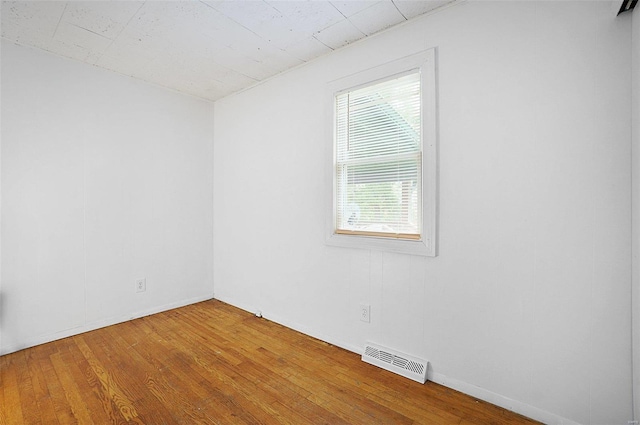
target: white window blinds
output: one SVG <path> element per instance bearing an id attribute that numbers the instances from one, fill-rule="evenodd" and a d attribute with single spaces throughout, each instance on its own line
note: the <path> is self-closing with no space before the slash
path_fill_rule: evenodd
<path id="1" fill-rule="evenodd" d="M 422 223 L 422 177 L 421 84 L 420 71 L 416 71 L 363 87 L 340 93 L 336 96 L 336 120 L 335 124 L 336 154 L 335 183 L 336 233 L 407 239 L 421 239 Z"/>

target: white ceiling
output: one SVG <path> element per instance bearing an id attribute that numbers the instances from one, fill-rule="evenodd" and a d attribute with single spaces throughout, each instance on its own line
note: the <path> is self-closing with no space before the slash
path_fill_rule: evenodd
<path id="1" fill-rule="evenodd" d="M 1 18 L 1 33 L 3 38 L 15 43 L 34 47 L 206 99 L 215 100 L 259 82 L 281 72 L 372 34 L 447 4 L 453 0 L 360 0 L 330 1 L 252 0 L 166 1 L 149 0 L 145 1 L 2 1 Z"/>

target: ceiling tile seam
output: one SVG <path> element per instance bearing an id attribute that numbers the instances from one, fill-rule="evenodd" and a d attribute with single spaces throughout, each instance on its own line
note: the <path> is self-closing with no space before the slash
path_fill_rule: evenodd
<path id="1" fill-rule="evenodd" d="M 358 32 L 362 34 L 362 37 L 360 37 L 354 41 L 348 43 L 344 45 L 345 46 L 361 40 L 365 39 L 370 36 L 367 34 L 356 25 L 350 18 L 346 18 L 344 21 L 340 21 L 333 24 L 329 26 L 322 30 L 323 31 L 330 28 L 343 22 L 347 22 L 349 24 L 358 31 Z M 352 17 L 357 15 L 358 14 L 353 14 Z"/>
<path id="2" fill-rule="evenodd" d="M 129 19 L 117 35 L 113 38 L 109 44 L 99 55 L 96 61 L 96 64 L 100 62 L 106 53 L 118 39 L 122 34 L 126 30 L 133 19 L 139 14 L 141 9 L 146 5 L 146 0 L 144 0 L 140 6 L 136 11 Z"/>
<path id="3" fill-rule="evenodd" d="M 347 21 L 358 31 L 364 35 L 360 39 L 369 37 L 368 36 L 368 34 L 367 34 L 357 26 L 354 23 L 351 19 L 343 14 L 333 3 L 334 2 L 329 1 L 329 4 L 341 14 L 345 19 Z M 340 22 L 337 22 L 333 24 L 326 27 L 319 31 L 317 32 L 319 33 L 325 29 L 329 28 L 339 23 Z M 363 11 L 356 12 L 358 13 L 351 15 L 353 16 L 357 15 L 357 14 L 362 12 Z M 372 5 L 362 10 L 365 10 L 373 6 L 374 5 Z M 351 43 L 347 43 L 347 45 L 349 44 Z M 326 46 L 329 47 L 331 46 Z M 331 49 L 334 50 L 336 49 Z"/>
<path id="4" fill-rule="evenodd" d="M 338 9 L 333 3 L 333 1 L 329 1 L 329 4 L 333 7 L 358 31 L 364 35 L 356 41 L 369 37 L 374 34 L 368 34 L 355 24 L 350 18 L 356 16 L 366 10 L 371 8 L 375 6 L 375 3 L 370 5 L 359 11 L 355 13 L 350 16 L 347 16 Z M 408 20 L 404 14 L 400 11 L 394 1 L 390 0 L 391 2 L 405 20 L 406 21 Z M 336 50 L 336 49 L 324 43 L 320 40 L 314 34 L 313 38 L 332 50 Z M 317 34 L 326 29 L 339 23 L 339 21 L 324 28 L 316 33 Z M 350 42 L 346 45 L 351 44 Z M 375 32 L 379 32 L 379 30 Z"/>
<path id="5" fill-rule="evenodd" d="M 290 19 L 290 17 L 278 9 L 273 5 L 267 1 L 263 0 L 263 1 L 279 13 L 284 17 L 288 19 Z M 331 23 L 317 30 L 317 31 L 311 36 L 315 38 L 315 34 L 319 33 L 324 30 L 342 21 L 338 21 L 338 22 Z M 344 17 L 344 20 L 348 20 L 348 17 L 345 16 L 331 1 L 327 1 L 340 15 Z"/>
<path id="6" fill-rule="evenodd" d="M 391 2 L 399 13 L 400 13 L 403 18 L 404 18 L 406 22 L 408 19 L 402 12 L 398 7 L 396 3 L 395 4 L 395 0 L 391 0 Z"/>
<path id="7" fill-rule="evenodd" d="M 68 6 L 68 2 L 65 2 L 65 5 L 59 19 L 53 34 L 51 38 L 53 40 L 55 37 L 61 22 L 66 12 L 67 6 Z"/>
<path id="8" fill-rule="evenodd" d="M 88 29 L 72 23 L 66 22 L 69 25 L 73 26 L 77 28 L 88 32 L 98 36 L 105 39 L 112 41 L 111 38 L 108 37 L 104 35 Z"/>
<path id="9" fill-rule="evenodd" d="M 250 32 L 260 39 L 268 43 L 269 45 L 287 55 L 293 57 L 287 50 L 283 49 L 262 36 L 254 31 L 243 24 L 237 21 L 230 16 L 216 9 L 207 3 L 201 0 L 198 0 L 204 5 L 219 13 L 223 16 L 246 30 Z M 260 80 L 249 76 L 245 74 L 240 71 L 235 70 L 231 68 L 226 68 L 232 70 L 240 74 L 257 82 L 262 81 Z M 258 64 L 262 65 L 263 61 L 259 61 L 240 53 L 244 57 Z M 263 1 L 267 5 L 283 16 L 285 15 L 280 11 L 270 4 Z M 230 49 L 234 50 L 233 48 L 229 47 Z"/>
<path id="10" fill-rule="evenodd" d="M 422 13 L 409 19 L 405 18 L 405 21 L 391 26 L 378 31 L 369 35 L 365 34 L 365 36 L 359 39 L 338 48 L 339 49 L 358 43 L 365 40 L 370 37 L 376 36 L 382 33 L 384 33 L 395 28 L 401 27 L 410 23 L 411 22 L 439 13 L 451 7 L 465 3 L 471 0 L 449 0 L 449 2 L 439 6 L 424 13 Z M 357 26 L 347 19 L 358 31 L 362 32 Z M 399 12 L 404 18 L 404 14 L 399 11 Z M 398 7 L 393 3 L 396 8 Z"/>
<path id="11" fill-rule="evenodd" d="M 316 34 L 312 35 L 312 38 L 319 42 L 320 43 L 333 51 L 335 50 L 334 48 L 328 45 L 317 38 L 316 36 L 317 32 Z M 304 61 L 304 63 L 308 62 L 309 61 Z"/>
<path id="12" fill-rule="evenodd" d="M 370 34 L 368 34 L 355 23 L 350 19 L 347 19 L 348 22 L 358 31 L 362 34 L 363 34 L 363 37 L 361 37 L 357 40 L 355 41 L 369 37 L 369 35 L 372 35 L 376 33 L 377 32 L 382 31 L 379 29 Z M 352 17 L 357 15 L 358 14 L 353 14 Z"/>
<path id="13" fill-rule="evenodd" d="M 201 0 L 199 0 L 202 4 L 221 14 L 223 16 L 241 27 L 250 32 L 259 38 L 264 40 L 270 43 L 270 41 L 265 39 L 254 31 L 241 23 L 237 21 L 230 16 L 216 9 L 207 3 Z"/>
<path id="14" fill-rule="evenodd" d="M 348 19 L 348 17 L 333 4 L 333 1 L 329 1 L 329 2 L 331 5 L 332 6 L 346 19 Z"/>

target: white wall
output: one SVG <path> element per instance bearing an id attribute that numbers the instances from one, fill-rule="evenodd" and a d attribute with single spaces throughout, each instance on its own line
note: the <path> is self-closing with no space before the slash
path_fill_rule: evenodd
<path id="1" fill-rule="evenodd" d="M 326 340 L 358 352 L 367 339 L 431 361 L 430 378 L 550 423 L 625 424 L 632 418 L 631 373 L 631 246 L 630 87 L 630 16 L 614 19 L 606 2 L 490 2 L 467 2 L 415 21 L 336 52 L 254 88 L 216 103 L 214 138 L 214 276 L 216 297 Z M 431 258 L 325 246 L 326 149 L 330 146 L 331 129 L 325 123 L 332 107 L 324 101 L 327 81 L 431 47 L 439 48 L 440 202 L 440 256 Z M 371 324 L 358 321 L 358 304 L 371 303 Z"/>
<path id="2" fill-rule="evenodd" d="M 2 339 L 1 354 L 96 327 L 207 298 L 213 296 L 212 241 L 212 168 L 213 104 L 35 50 L 2 42 L 2 157 L 1 172 L 2 206 L 2 306 L 0 320 Z M 134 279 L 146 277 L 147 292 L 135 294 Z"/>
<path id="3" fill-rule="evenodd" d="M 2 174 L 1 170 L 2 158 L 2 117 L 1 106 L 0 109 L 0 320 L 2 317 L 3 312 L 2 281 L 2 250 L 1 252 L 2 244 L 1 242 L 2 238 Z M 2 99 L 1 95 L 2 91 L 2 68 L 0 65 L 0 106 L 2 103 Z M 0 322 L 0 350 L 2 346 L 2 326 Z M 2 50 L 2 44 L 0 41 L 0 64 L 1 66 Z"/>
<path id="4" fill-rule="evenodd" d="M 633 328 L 634 392 L 634 411 L 636 420 L 640 420 L 640 10 L 637 6 L 632 15 L 632 73 L 633 99 L 632 109 L 633 155 L 632 159 L 633 179 L 633 243 L 633 295 L 632 299 L 633 313 Z"/>

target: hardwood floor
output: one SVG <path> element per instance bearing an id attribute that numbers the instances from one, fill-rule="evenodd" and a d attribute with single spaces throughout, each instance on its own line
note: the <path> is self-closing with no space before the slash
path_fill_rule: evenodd
<path id="1" fill-rule="evenodd" d="M 536 422 L 431 382 L 422 385 L 362 362 L 358 355 L 301 334 L 218 301 L 207 301 L 42 345 L 0 357 L 0 424 L 148 424 L 332 424 L 532 424 Z"/>

